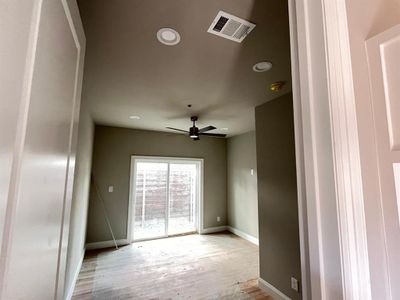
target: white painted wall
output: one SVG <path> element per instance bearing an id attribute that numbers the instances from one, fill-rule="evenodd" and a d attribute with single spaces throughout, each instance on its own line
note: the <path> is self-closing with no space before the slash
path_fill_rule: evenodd
<path id="1" fill-rule="evenodd" d="M 89 196 L 91 169 L 92 153 L 94 130 L 94 125 L 85 103 L 82 103 L 79 124 L 79 129 L 77 155 L 72 202 L 69 236 L 66 273 L 65 284 L 65 298 L 68 299 L 72 294 L 73 290 L 81 265 L 85 250 L 85 245 L 87 218 L 89 200 Z"/>
<path id="2" fill-rule="evenodd" d="M 11 127 L 1 145 L 0 153 L 6 153 L 1 159 L 5 162 L 4 172 L 2 164 L 1 185 L 1 213 L 0 294 L 0 299 L 44 299 L 61 298 L 63 293 L 70 210 L 76 146 L 85 40 L 76 1 L 52 0 L 19 1 L 1 0 L 0 4 L 1 18 L 1 52 L 2 60 L 7 62 L 0 72 L 2 81 L 1 98 L 1 127 L 7 130 L 10 121 Z"/>
<path id="3" fill-rule="evenodd" d="M 8 195 L 9 197 L 10 182 L 12 171 L 12 165 L 17 132 L 18 121 L 21 102 L 22 91 L 24 83 L 24 76 L 26 60 L 28 49 L 31 18 L 34 5 L 34 1 L 12 1 L 0 0 L 0 59 L 1 63 L 0 76 L 0 167 L 0 250 L 2 245 L 2 239 Z"/>

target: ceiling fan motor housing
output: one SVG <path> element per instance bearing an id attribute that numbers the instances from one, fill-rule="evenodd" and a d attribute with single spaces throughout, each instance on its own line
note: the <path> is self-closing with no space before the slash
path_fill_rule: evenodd
<path id="1" fill-rule="evenodd" d="M 191 138 L 195 138 L 199 137 L 199 129 L 196 127 L 194 126 L 190 128 L 189 131 L 189 135 Z"/>

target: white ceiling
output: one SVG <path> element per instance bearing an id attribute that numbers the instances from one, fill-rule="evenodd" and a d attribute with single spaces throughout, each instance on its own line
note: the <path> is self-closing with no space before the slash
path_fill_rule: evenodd
<path id="1" fill-rule="evenodd" d="M 187 129 L 190 125 L 190 115 L 199 115 L 198 127 L 213 125 L 219 128 L 228 127 L 230 136 L 254 129 L 254 107 L 290 91 L 290 57 L 287 1 L 279 0 L 117 0 L 110 1 L 97 0 L 80 0 L 79 4 L 84 25 L 87 41 L 83 94 L 83 101 L 87 101 L 96 123 L 100 124 L 151 130 L 166 131 L 165 126 Z M 256 27 L 241 44 L 207 33 L 208 28 L 220 9 L 254 23 Z M 156 37 L 157 30 L 164 27 L 172 27 L 181 34 L 181 42 L 175 46 L 167 46 L 160 43 Z M 256 73 L 251 69 L 254 64 L 262 60 L 272 61 L 273 69 L 265 73 Z M 269 84 L 281 80 L 288 82 L 280 93 L 269 92 Z M 129 115 L 140 115 L 140 120 L 130 120 Z M 188 108 L 187 104 L 192 104 L 192 108 Z"/>

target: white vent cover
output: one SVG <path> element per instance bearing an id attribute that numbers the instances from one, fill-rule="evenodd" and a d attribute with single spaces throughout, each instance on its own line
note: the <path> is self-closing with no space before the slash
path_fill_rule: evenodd
<path id="1" fill-rule="evenodd" d="M 210 26 L 208 32 L 225 38 L 236 42 L 241 43 L 248 34 L 253 30 L 256 25 L 233 15 L 227 13 L 223 11 L 219 11 L 216 17 Z"/>

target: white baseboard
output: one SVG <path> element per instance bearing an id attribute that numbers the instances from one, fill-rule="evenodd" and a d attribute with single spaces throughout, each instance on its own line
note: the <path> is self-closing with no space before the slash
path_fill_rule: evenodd
<path id="1" fill-rule="evenodd" d="M 85 254 L 85 250 L 84 248 L 79 262 L 76 268 L 73 278 L 71 286 L 70 286 L 65 299 L 68 300 L 72 299 L 73 294 L 76 284 L 79 274 L 81 269 Z"/>
<path id="2" fill-rule="evenodd" d="M 216 227 L 213 227 L 205 228 L 202 230 L 201 230 L 200 234 L 207 234 L 225 231 L 227 230 L 254 244 L 258 245 L 259 244 L 259 240 L 256 238 L 244 232 L 230 226 L 220 226 Z"/>
<path id="3" fill-rule="evenodd" d="M 227 226 L 227 230 L 228 230 L 232 233 L 254 244 L 259 245 L 259 239 L 255 237 L 237 229 L 230 226 Z"/>
<path id="4" fill-rule="evenodd" d="M 259 288 L 264 291 L 275 300 L 291 300 L 291 299 L 272 285 L 261 278 L 259 278 L 258 281 Z"/>
<path id="5" fill-rule="evenodd" d="M 86 250 L 102 249 L 105 248 L 115 247 L 114 241 L 112 240 L 107 241 L 95 242 L 86 244 Z M 127 239 L 119 239 L 121 240 L 116 240 L 117 245 L 120 246 L 126 245 L 130 243 L 129 242 Z"/>
<path id="6" fill-rule="evenodd" d="M 205 228 L 200 231 L 200 234 L 207 234 L 219 232 L 225 231 L 227 230 L 227 226 L 220 226 L 216 227 L 213 227 Z"/>

